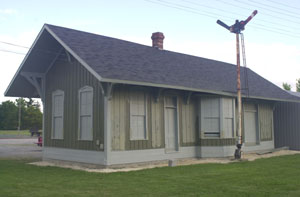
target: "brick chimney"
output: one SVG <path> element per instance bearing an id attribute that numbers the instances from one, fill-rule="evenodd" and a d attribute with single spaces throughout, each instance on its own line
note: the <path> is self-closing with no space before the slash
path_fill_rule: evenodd
<path id="1" fill-rule="evenodd" d="M 154 32 L 156 33 L 153 33 L 151 37 L 152 41 L 152 46 L 155 48 L 159 48 L 157 49 L 163 50 L 163 41 L 165 37 L 164 37 L 163 33 L 159 32 Z"/>

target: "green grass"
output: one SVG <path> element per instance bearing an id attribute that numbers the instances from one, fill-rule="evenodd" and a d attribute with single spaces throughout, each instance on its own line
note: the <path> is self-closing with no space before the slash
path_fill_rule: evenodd
<path id="1" fill-rule="evenodd" d="M 4 135 L 19 136 L 29 136 L 31 135 L 29 131 L 30 130 L 19 130 L 21 131 L 15 130 L 0 130 L 0 135 Z"/>
<path id="2" fill-rule="evenodd" d="M 242 162 L 227 164 L 205 164 L 186 166 L 156 168 L 139 171 L 104 174 L 100 173 L 92 173 L 54 167 L 40 167 L 29 165 L 23 160 L 0 160 L 0 196 L 240 196 L 300 196 L 300 155 L 291 155 L 264 159 L 260 159 L 253 162 Z"/>

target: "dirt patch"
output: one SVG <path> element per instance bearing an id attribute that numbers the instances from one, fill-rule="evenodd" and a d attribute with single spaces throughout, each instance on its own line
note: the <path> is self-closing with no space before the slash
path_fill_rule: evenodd
<path id="1" fill-rule="evenodd" d="M 196 159 L 198 158 L 187 159 L 173 160 L 171 163 L 175 166 L 191 165 L 195 164 L 218 163 L 226 164 L 229 163 L 243 161 L 253 161 L 257 159 L 264 158 L 268 158 L 278 156 L 287 155 L 300 154 L 300 151 L 284 150 L 279 150 L 281 151 L 269 152 L 268 152 L 264 154 L 250 153 L 244 154 L 243 155 L 241 160 L 236 160 L 235 161 L 233 157 L 225 158 L 206 158 Z M 50 166 L 66 168 L 70 168 L 76 170 L 81 170 L 89 172 L 107 173 L 120 172 L 136 171 L 145 169 L 149 169 L 159 167 L 164 167 L 169 165 L 168 162 L 164 161 L 156 163 L 149 164 L 143 163 L 145 164 L 136 164 L 130 165 L 126 167 L 115 168 L 93 169 L 81 166 L 77 164 L 68 164 L 61 162 L 57 162 L 39 161 L 41 162 L 36 162 L 30 163 L 30 164 L 38 166 Z"/>
<path id="2" fill-rule="evenodd" d="M 300 154 L 300 151 L 286 150 L 279 150 L 281 151 L 276 151 L 271 153 L 261 154 L 261 155 L 256 153 L 252 153 L 244 154 L 246 155 L 242 158 L 247 160 L 249 161 L 253 161 L 257 159 L 264 158 L 268 158 L 272 157 L 277 156 L 289 155 Z"/>

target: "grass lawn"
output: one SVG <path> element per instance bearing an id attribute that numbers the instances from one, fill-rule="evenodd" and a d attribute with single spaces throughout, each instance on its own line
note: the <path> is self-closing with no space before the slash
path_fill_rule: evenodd
<path id="1" fill-rule="evenodd" d="M 30 138 L 31 136 L 31 132 L 30 134 L 29 130 L 19 130 L 21 131 L 15 130 L 0 130 L 0 139 L 3 138 Z M 35 135 L 34 135 L 35 137 L 37 136 Z"/>
<path id="2" fill-rule="evenodd" d="M 1 135 L 5 135 L 9 136 L 7 135 L 16 136 L 30 136 L 30 134 L 29 130 L 19 130 L 21 131 L 15 130 L 0 130 L 0 137 Z"/>
<path id="3" fill-rule="evenodd" d="M 39 167 L 26 164 L 27 161 L 21 160 L 10 160 L 0 159 L 0 196 L 104 196 L 273 196 L 300 196 L 300 155 L 291 155 L 265 159 L 261 159 L 251 162 L 242 162 L 227 164 L 203 164 L 187 166 L 167 167 L 128 172 L 110 173 L 111 174 L 92 173 L 54 167 Z"/>

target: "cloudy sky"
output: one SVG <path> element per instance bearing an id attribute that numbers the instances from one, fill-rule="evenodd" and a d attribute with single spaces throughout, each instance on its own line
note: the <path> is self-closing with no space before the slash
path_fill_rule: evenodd
<path id="1" fill-rule="evenodd" d="M 4 93 L 15 73 L 40 30 L 45 23 L 72 28 L 131 41 L 151 46 L 151 34 L 159 30 L 165 34 L 164 49 L 232 63 L 236 63 L 235 35 L 215 23 L 219 19 L 231 26 L 236 19 L 245 20 L 255 9 L 259 12 L 247 26 L 244 32 L 247 62 L 248 67 L 280 87 L 284 81 L 292 85 L 294 91 L 296 79 L 300 78 L 300 0 L 267 0 L 263 1 L 255 0 L 151 0 L 108 0 L 63 1 L 53 0 L 49 1 L 19 0 L 0 0 L 0 21 L 1 25 L 0 32 L 0 76 L 1 80 L 0 87 L 0 102 L 6 100 L 15 98 L 4 97 Z"/>

